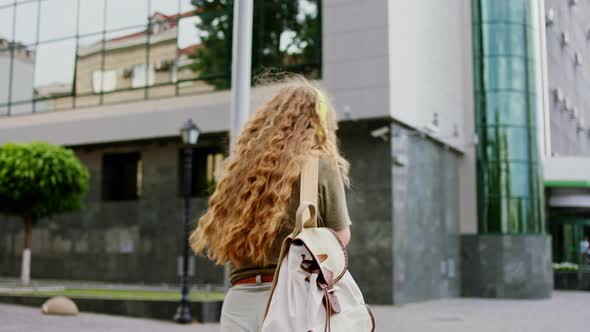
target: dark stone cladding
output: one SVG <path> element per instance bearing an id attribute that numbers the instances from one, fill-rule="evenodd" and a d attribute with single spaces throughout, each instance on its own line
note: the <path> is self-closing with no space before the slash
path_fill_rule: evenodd
<path id="1" fill-rule="evenodd" d="M 183 200 L 178 194 L 178 139 L 162 139 L 149 141 L 115 143 L 97 146 L 75 147 L 76 153 L 91 173 L 91 188 L 85 199 L 85 210 L 40 221 L 33 231 L 32 266 L 32 278 L 43 278 L 155 284 L 164 283 L 178 283 L 177 258 L 181 253 Z M 392 303 L 392 234 L 390 142 L 370 136 L 370 130 L 389 125 L 388 120 L 342 122 L 339 133 L 344 156 L 351 162 L 352 187 L 348 191 L 347 199 L 352 220 L 352 241 L 349 247 L 350 270 L 370 303 Z M 141 151 L 143 174 L 142 197 L 137 201 L 107 202 L 101 201 L 101 174 L 102 154 L 109 152 L 126 152 Z M 20 253 L 22 249 L 22 223 L 0 215 L 0 276 L 18 276 L 20 269 Z M 222 285 L 223 281 L 223 268 L 214 265 L 205 258 L 198 257 L 192 283 Z M 227 134 L 204 135 L 199 140 L 200 145 L 227 145 Z M 196 198 L 191 201 L 196 216 L 202 215 L 207 205 L 207 198 Z M 133 241 L 133 251 L 127 253 L 120 251 L 124 241 Z"/>
<path id="2" fill-rule="evenodd" d="M 433 141 L 416 132 L 393 124 L 392 154 L 397 161 L 392 165 L 393 181 L 393 205 L 394 299 L 394 303 L 399 304 L 439 298 L 458 297 L 460 292 L 459 221 L 459 164 L 461 155 L 451 149 Z"/>
<path id="3" fill-rule="evenodd" d="M 550 297 L 553 289 L 553 278 L 551 248 L 551 237 L 544 235 L 463 235 L 461 239 L 462 275 L 462 296 L 471 297 L 510 298 L 532 299 Z"/>
<path id="4" fill-rule="evenodd" d="M 393 258 L 392 237 L 393 233 L 392 216 L 392 189 L 390 141 L 371 136 L 371 131 L 383 127 L 390 127 L 390 120 L 371 120 L 369 121 L 348 121 L 340 124 L 339 136 L 343 154 L 351 164 L 351 187 L 347 192 L 347 201 L 352 222 L 352 239 L 348 248 L 349 256 L 349 270 L 363 292 L 366 302 L 376 304 L 393 304 Z"/>
<path id="5" fill-rule="evenodd" d="M 362 291 L 368 303 L 379 304 L 406 303 L 435 298 L 459 296 L 460 282 L 458 194 L 458 165 L 461 155 L 448 148 L 386 119 L 341 122 L 338 134 L 344 156 L 350 161 L 352 186 L 347 191 L 347 201 L 352 221 L 352 240 L 349 246 L 349 269 Z M 75 147 L 76 153 L 89 169 L 92 177 L 91 189 L 86 198 L 86 207 L 83 211 L 40 221 L 34 230 L 32 256 L 32 278 L 43 278 L 155 284 L 179 282 L 176 263 L 182 249 L 182 198 L 178 196 L 178 141 L 170 139 L 139 142 L 116 143 L 99 146 Z M 141 151 L 143 174 L 143 194 L 140 200 L 123 202 L 102 202 L 101 197 L 101 162 L 103 153 L 117 151 Z M 22 223 L 0 216 L 0 276 L 17 276 L 20 270 L 20 253 L 22 246 Z M 192 283 L 223 285 L 223 269 L 198 256 Z M 199 141 L 201 145 L 227 144 L 227 136 L 223 134 L 204 135 Z M 196 217 L 203 213 L 207 204 L 207 198 L 195 198 L 192 202 Z M 382 138 L 372 136 L 371 131 L 387 126 L 391 131 Z M 404 167 L 393 162 L 392 155 L 405 155 L 408 160 Z M 133 252 L 121 252 L 122 241 L 133 241 Z"/>

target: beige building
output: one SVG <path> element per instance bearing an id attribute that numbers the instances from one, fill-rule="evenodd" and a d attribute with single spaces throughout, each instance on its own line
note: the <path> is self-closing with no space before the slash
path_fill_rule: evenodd
<path id="1" fill-rule="evenodd" d="M 190 66 L 193 61 L 189 56 L 196 52 L 201 45 L 197 43 L 180 48 L 178 43 L 179 29 L 177 18 L 194 15 L 190 12 L 172 16 L 156 13 L 150 17 L 150 31 L 145 30 L 116 37 L 104 41 L 100 40 L 86 45 L 80 44 L 76 56 L 74 90 L 70 95 L 76 95 L 75 102 L 70 96 L 59 98 L 59 93 L 50 93 L 56 89 L 39 89 L 50 92 L 40 97 L 50 97 L 47 103 L 48 110 L 57 110 L 147 99 L 192 94 L 210 91 L 214 88 L 202 81 L 194 81 L 199 76 Z"/>

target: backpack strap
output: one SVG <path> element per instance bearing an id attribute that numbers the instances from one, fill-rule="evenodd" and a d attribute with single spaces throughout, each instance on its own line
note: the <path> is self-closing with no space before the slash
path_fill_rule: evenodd
<path id="1" fill-rule="evenodd" d="M 312 227 L 317 227 L 317 215 L 318 195 L 319 157 L 314 152 L 304 163 L 300 178 L 300 204 L 296 214 L 295 226 L 292 235 L 294 238 L 303 228 Z"/>
<path id="2" fill-rule="evenodd" d="M 303 166 L 300 179 L 300 203 L 307 202 L 311 203 L 317 207 L 318 199 L 318 184 L 319 162 L 319 157 L 314 153 L 306 160 Z"/>
<path id="3" fill-rule="evenodd" d="M 317 154 L 313 153 L 304 163 L 300 177 L 300 204 L 296 214 L 295 227 L 292 233 L 283 242 L 277 266 L 275 271 L 272 285 L 264 313 L 265 319 L 269 310 L 271 301 L 278 279 L 282 263 L 289 250 L 292 241 L 308 222 L 312 222 L 310 227 L 317 227 L 317 216 L 318 186 L 319 158 Z"/>

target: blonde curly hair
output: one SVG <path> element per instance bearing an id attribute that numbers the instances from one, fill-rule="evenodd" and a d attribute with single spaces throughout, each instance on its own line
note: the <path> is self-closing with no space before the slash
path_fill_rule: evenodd
<path id="1" fill-rule="evenodd" d="M 314 150 L 323 152 L 340 170 L 344 183 L 348 185 L 349 163 L 339 154 L 335 132 L 337 128 L 336 115 L 326 98 L 327 114 L 324 122 L 317 113 L 319 87 L 300 77 L 290 77 L 287 82 L 283 82 L 278 92 L 258 109 L 242 130 L 237 140 L 233 155 L 227 160 L 223 175 L 209 201 L 208 209 L 198 222 L 198 226 L 190 236 L 190 245 L 197 254 L 206 254 L 210 259 L 219 264 L 230 262 L 239 267 L 246 264 L 268 265 L 272 263 L 271 258 L 274 240 L 287 220 L 287 208 L 296 182 L 299 178 L 303 163 Z"/>

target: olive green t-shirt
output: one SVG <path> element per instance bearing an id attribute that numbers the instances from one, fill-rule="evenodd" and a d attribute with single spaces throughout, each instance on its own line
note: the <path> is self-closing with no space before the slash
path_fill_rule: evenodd
<path id="1" fill-rule="evenodd" d="M 344 229 L 351 224 L 346 202 L 345 189 L 340 172 L 336 165 L 326 156 L 322 156 L 319 160 L 318 201 L 318 227 L 328 227 L 336 231 Z M 258 266 L 254 264 L 246 264 L 241 267 L 231 266 L 230 271 L 230 278 L 232 283 L 241 279 L 261 274 L 264 275 L 272 274 L 275 270 L 280 253 L 282 242 L 292 231 L 294 227 L 296 212 L 299 206 L 300 189 L 298 180 L 296 182 L 293 189 L 293 194 L 288 205 L 288 219 L 277 236 L 274 240 L 272 256 L 273 263 L 266 266 Z"/>

